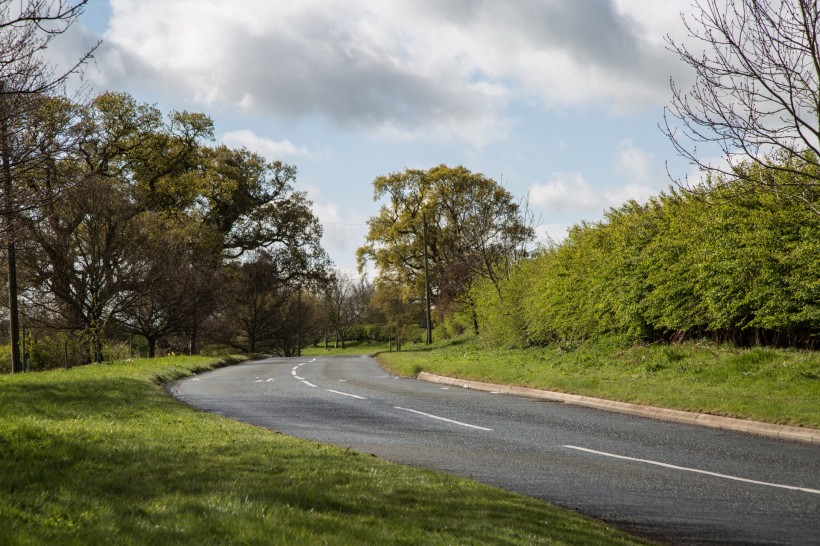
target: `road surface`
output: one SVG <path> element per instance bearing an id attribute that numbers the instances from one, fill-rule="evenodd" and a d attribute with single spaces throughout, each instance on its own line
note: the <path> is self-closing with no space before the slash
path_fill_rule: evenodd
<path id="1" fill-rule="evenodd" d="M 303 438 L 336 444 L 400 463 L 449 472 L 536 497 L 587 514 L 640 535 L 675 544 L 820 544 L 820 447 L 786 442 L 744 434 L 672 423 L 527 398 L 449 387 L 392 376 L 365 355 L 272 359 L 228 367 L 176 383 L 170 388 L 175 397 L 198 408 Z"/>

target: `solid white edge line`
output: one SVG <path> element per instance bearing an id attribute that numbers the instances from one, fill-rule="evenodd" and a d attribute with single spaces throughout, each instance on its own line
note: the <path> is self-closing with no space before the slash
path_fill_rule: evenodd
<path id="1" fill-rule="evenodd" d="M 483 427 L 475 425 L 465 423 L 434 415 L 411 409 L 400 407 L 393 407 L 396 409 L 410 412 L 414 413 L 431 418 L 462 426 L 485 431 L 492 431 L 493 429 Z"/>
<path id="2" fill-rule="evenodd" d="M 598 451 L 571 445 L 564 445 L 563 447 L 608 457 L 654 465 L 677 470 L 696 473 L 753 484 L 798 491 L 814 494 L 820 494 L 820 490 L 759 481 L 692 468 L 684 467 L 656 461 L 641 459 Z"/>
<path id="3" fill-rule="evenodd" d="M 363 400 L 366 400 L 366 398 L 356 395 L 330 389 L 324 389 L 328 392 L 350 397 Z"/>
<path id="4" fill-rule="evenodd" d="M 302 380 L 301 382 L 308 386 L 315 388 L 319 388 L 317 386 L 305 380 Z"/>

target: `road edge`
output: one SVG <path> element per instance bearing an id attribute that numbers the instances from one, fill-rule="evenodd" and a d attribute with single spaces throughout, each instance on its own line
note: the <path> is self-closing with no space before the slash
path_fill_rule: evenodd
<path id="1" fill-rule="evenodd" d="M 794 441 L 814 445 L 820 445 L 820 429 L 816 429 L 774 424 L 694 412 L 683 411 L 589 397 L 525 387 L 495 384 L 478 381 L 461 379 L 437 375 L 421 371 L 416 378 L 429 382 L 494 393 L 518 395 L 539 399 L 588 407 L 603 410 L 686 424 L 690 424 L 726 430 L 743 432 L 783 440 Z"/>

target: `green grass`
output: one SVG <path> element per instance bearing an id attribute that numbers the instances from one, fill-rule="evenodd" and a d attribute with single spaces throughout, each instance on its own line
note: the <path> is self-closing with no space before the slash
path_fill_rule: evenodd
<path id="1" fill-rule="evenodd" d="M 176 357 L 88 366 L 67 370 L 0 377 L 0 544 L 376 544 L 587 544 L 638 543 L 636 539 L 580 516 L 536 500 L 447 475 L 404 467 L 339 448 L 295 439 L 193 409 L 170 398 L 158 384 L 218 365 L 219 360 L 194 357 Z"/>
<path id="2" fill-rule="evenodd" d="M 324 345 L 312 346 L 303 349 L 301 355 L 306 356 L 349 355 L 354 355 L 365 354 L 369 355 L 388 350 L 388 343 L 372 342 L 351 341 L 345 343 L 345 348 L 334 348 L 332 342 L 327 350 Z"/>
<path id="3" fill-rule="evenodd" d="M 423 348 L 379 354 L 381 362 L 395 372 L 410 376 L 422 371 L 461 378 L 518 385 L 669 408 L 723 415 L 781 424 L 820 428 L 820 352 L 761 348 L 742 349 L 705 343 L 688 343 L 677 345 L 648 345 L 626 346 L 619 339 L 605 338 L 571 347 L 557 347 L 519 350 L 485 348 L 475 339 L 467 338 L 438 344 L 429 350 Z"/>

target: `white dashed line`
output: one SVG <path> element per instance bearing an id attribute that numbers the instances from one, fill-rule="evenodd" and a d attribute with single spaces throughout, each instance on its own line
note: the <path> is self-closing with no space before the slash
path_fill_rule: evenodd
<path id="1" fill-rule="evenodd" d="M 434 415 L 426 413 L 411 409 L 399 407 L 395 407 L 395 409 L 406 411 L 449 423 L 471 428 L 486 431 L 492 431 L 493 429 L 483 427 L 475 425 L 465 423 Z"/>
<path id="2" fill-rule="evenodd" d="M 309 387 L 318 388 L 317 386 L 305 380 L 300 381 Z"/>
<path id="3" fill-rule="evenodd" d="M 356 395 L 342 392 L 330 389 L 324 389 L 328 392 L 329 392 L 341 395 L 358 399 L 362 400 L 366 400 L 366 398 Z"/>
<path id="4" fill-rule="evenodd" d="M 744 478 L 691 468 L 678 466 L 661 462 L 613 454 L 570 445 L 566 445 L 562 447 L 603 456 L 636 462 L 644 463 L 671 469 L 696 473 L 742 482 L 784 489 L 800 491 L 815 494 L 820 494 L 820 490 L 753 480 Z"/>

